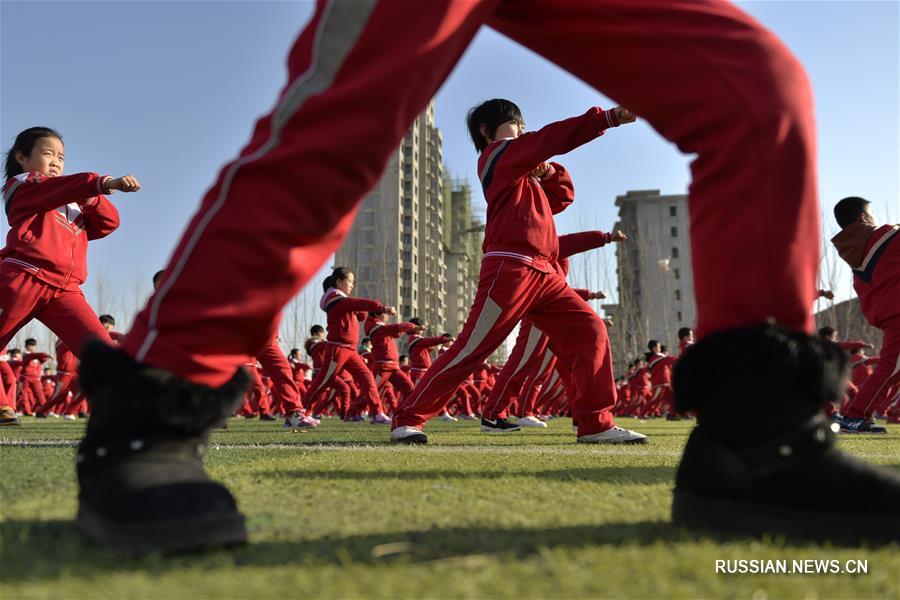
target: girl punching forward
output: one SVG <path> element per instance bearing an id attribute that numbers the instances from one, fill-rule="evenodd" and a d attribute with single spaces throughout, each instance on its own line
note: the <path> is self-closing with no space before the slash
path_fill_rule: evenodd
<path id="1" fill-rule="evenodd" d="M 119 216 L 115 207 L 106 196 L 118 191 L 135 192 L 141 188 L 137 179 L 130 175 L 114 178 L 90 172 L 63 176 L 65 158 L 62 138 L 56 131 L 43 127 L 32 127 L 20 133 L 6 156 L 5 168 L 7 180 L 3 192 L 4 211 L 10 227 L 5 245 L 0 252 L 0 346 L 5 347 L 15 334 L 32 319 L 40 320 L 79 356 L 85 341 L 92 336 L 109 341 L 109 335 L 83 296 L 80 286 L 87 278 L 86 259 L 88 241 L 105 237 L 119 226 Z"/>
<path id="2" fill-rule="evenodd" d="M 350 410 L 356 412 L 358 407 L 368 406 L 372 424 L 391 424 L 383 410 L 373 375 L 357 352 L 356 347 L 359 337 L 359 322 L 365 319 L 368 312 L 396 315 L 395 307 L 387 307 L 374 300 L 350 297 L 355 283 L 355 274 L 347 268 L 338 267 L 323 282 L 324 294 L 319 305 L 327 314 L 327 327 L 326 348 L 322 360 L 322 366 L 309 386 L 308 397 L 310 406 L 316 406 L 316 396 L 326 390 L 327 386 L 342 369 L 346 369 L 360 389 L 359 403 Z"/>

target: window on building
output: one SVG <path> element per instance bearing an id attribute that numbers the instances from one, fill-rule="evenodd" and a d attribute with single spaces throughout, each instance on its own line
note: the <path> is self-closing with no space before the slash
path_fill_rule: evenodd
<path id="1" fill-rule="evenodd" d="M 676 300 L 680 301 L 681 299 L 681 291 L 677 289 L 675 291 L 675 296 Z"/>
<path id="2" fill-rule="evenodd" d="M 676 280 L 680 279 L 680 272 L 678 268 L 675 268 L 674 271 L 674 277 Z"/>
<path id="3" fill-rule="evenodd" d="M 673 247 L 671 253 L 672 258 L 678 258 L 679 256 L 679 250 L 677 247 Z"/>
<path id="4" fill-rule="evenodd" d="M 677 227 L 673 226 L 671 228 L 671 237 L 677 237 Z"/>
<path id="5" fill-rule="evenodd" d="M 683 320 L 681 311 L 678 311 L 677 314 L 677 319 L 680 324 Z"/>
<path id="6" fill-rule="evenodd" d="M 677 207 L 675 206 L 671 206 L 668 208 L 670 208 L 669 212 L 671 217 L 673 217 L 677 216 Z"/>

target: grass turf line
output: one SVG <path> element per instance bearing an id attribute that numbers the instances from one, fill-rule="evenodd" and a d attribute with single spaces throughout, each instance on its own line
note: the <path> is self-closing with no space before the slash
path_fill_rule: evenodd
<path id="1" fill-rule="evenodd" d="M 0 530 L 0 597 L 74 597 L 83 598 L 410 597 L 446 598 L 675 597 L 900 598 L 900 547 L 870 549 L 824 547 L 781 540 L 726 540 L 677 528 L 668 523 L 674 472 L 691 423 L 621 419 L 621 425 L 652 435 L 651 444 L 640 447 L 575 447 L 569 419 L 554 420 L 548 429 L 500 436 L 479 433 L 477 422 L 429 423 L 427 448 L 398 448 L 386 444 L 388 427 L 344 424 L 327 418 L 317 432 L 285 433 L 278 424 L 232 418 L 229 429 L 214 432 L 207 462 L 211 474 L 231 487 L 248 519 L 252 544 L 238 549 L 172 557 L 125 558 L 90 545 L 69 522 L 75 511 L 74 446 L 83 431 L 83 422 L 25 419 L 22 427 L 0 430 L 2 524 Z M 715 559 L 807 559 L 868 559 L 868 575 L 715 575 Z M 892 426 L 887 436 L 843 436 L 839 444 L 848 451 L 900 470 L 900 428 Z"/>

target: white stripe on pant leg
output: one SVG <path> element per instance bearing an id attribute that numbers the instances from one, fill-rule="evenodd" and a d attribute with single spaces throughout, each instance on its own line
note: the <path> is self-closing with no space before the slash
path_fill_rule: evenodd
<path id="1" fill-rule="evenodd" d="M 499 393 L 495 395 L 495 399 L 490 408 L 487 412 L 493 412 L 503 396 L 509 384 L 512 380 L 522 369 L 530 358 L 533 353 L 535 348 L 543 333 L 532 324 L 522 357 L 514 371 L 507 379 Z"/>
<path id="2" fill-rule="evenodd" d="M 329 363 L 325 376 L 319 386 L 309 393 L 309 398 L 314 398 L 327 384 L 331 382 L 334 377 L 335 373 L 337 369 L 337 359 L 332 359 Z"/>
<path id="3" fill-rule="evenodd" d="M 490 332 L 502 313 L 502 309 L 489 296 L 484 304 L 474 328 L 466 344 L 456 357 L 452 360 L 440 371 L 433 376 L 426 385 L 417 395 L 416 399 L 406 408 L 411 409 L 425 393 L 435 379 L 455 366 L 475 352 Z"/>
<path id="4" fill-rule="evenodd" d="M 529 381 L 526 392 L 523 394 L 523 398 L 530 396 L 530 390 L 534 385 L 543 375 L 547 366 L 553 357 L 553 354 L 548 349 L 545 353 L 544 359 L 539 368 L 536 375 L 528 380 Z"/>
<path id="5" fill-rule="evenodd" d="M 422 391 L 418 393 L 416 398 L 407 408 L 411 408 L 416 404 L 424 392 L 430 385 L 434 378 L 457 364 L 461 360 L 460 356 L 469 349 L 469 355 L 473 352 L 491 329 L 502 311 L 496 303 L 492 301 L 490 295 L 496 282 L 499 278 L 503 267 L 506 262 L 502 259 L 490 287 L 486 295 L 486 301 L 479 314 L 478 319 L 466 345 L 457 357 L 431 379 Z M 491 315 L 487 317 L 490 321 L 485 330 L 482 321 L 485 317 L 485 311 L 490 303 L 491 307 Z M 470 344 L 473 338 L 478 338 L 476 345 L 470 349 Z"/>
<path id="6" fill-rule="evenodd" d="M 332 1 L 323 8 L 323 15 L 315 34 L 310 65 L 289 87 L 271 116 L 271 131 L 269 140 L 254 153 L 233 162 L 226 173 L 218 196 L 215 202 L 203 216 L 181 255 L 153 300 L 148 321 L 148 335 L 135 357 L 138 362 L 143 361 L 156 338 L 156 329 L 161 302 L 182 273 L 191 254 L 205 230 L 224 205 L 237 170 L 244 165 L 259 159 L 276 147 L 282 130 L 288 121 L 310 97 L 327 90 L 363 31 L 376 4 L 376 0 Z"/>

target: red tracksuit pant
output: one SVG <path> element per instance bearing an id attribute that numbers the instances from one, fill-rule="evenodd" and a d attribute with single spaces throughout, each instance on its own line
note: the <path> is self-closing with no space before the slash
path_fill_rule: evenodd
<path id="1" fill-rule="evenodd" d="M 399 1 L 361 2 L 319 0 L 315 14 L 288 54 L 288 81 L 271 113 L 261 118 L 240 157 L 223 168 L 175 249 L 164 279 L 124 340 L 123 348 L 137 359 L 201 383 L 219 387 L 232 376 L 244 360 L 265 344 L 284 306 L 337 249 L 351 227 L 359 202 L 378 180 L 412 122 L 434 96 L 482 25 L 487 25 L 536 52 L 634 112 L 685 153 L 693 153 L 689 213 L 699 333 L 762 323 L 770 318 L 789 327 L 811 331 L 820 240 L 811 88 L 801 65 L 780 41 L 741 9 L 724 0 L 673 2 L 666 0 L 432 0 L 415 3 L 415 26 L 408 25 L 411 3 Z"/>
<path id="2" fill-rule="evenodd" d="M 535 328 L 529 320 L 523 320 L 520 324 L 516 341 L 506 363 L 497 376 L 497 380 L 489 396 L 485 402 L 483 417 L 490 420 L 507 417 L 509 406 L 517 395 L 521 398 L 521 391 L 522 385 L 530 369 L 534 368 L 534 358 L 546 349 L 547 339 L 539 329 Z"/>
<path id="3" fill-rule="evenodd" d="M 517 261 L 494 257 L 483 259 L 476 298 L 468 319 L 453 346 L 440 356 L 418 383 L 412 394 L 398 409 L 394 417 L 394 426 L 421 426 L 443 408 L 461 382 L 499 346 L 523 317 L 527 317 L 551 338 L 565 339 L 565 358 L 573 363 L 576 385 L 575 407 L 580 417 L 581 435 L 603 431 L 615 425 L 610 412 L 615 402 L 615 389 L 608 340 L 602 319 L 568 285 L 563 277 L 556 273 L 543 273 Z"/>
<path id="4" fill-rule="evenodd" d="M 534 416 L 538 405 L 538 400 L 545 385 L 548 385 L 555 371 L 557 364 L 557 358 L 547 349 L 542 354 L 542 360 L 533 370 L 529 372 L 521 388 L 519 396 L 519 409 L 517 416 L 527 417 Z"/>
<path id="5" fill-rule="evenodd" d="M 273 338 L 255 355 L 262 367 L 263 371 L 272 381 L 272 410 L 288 415 L 295 411 L 302 411 L 303 407 L 300 392 L 294 380 L 292 371 L 289 363 L 276 342 Z"/>
<path id="6" fill-rule="evenodd" d="M 397 367 L 385 367 L 375 364 L 372 369 L 379 395 L 385 393 L 388 386 L 393 386 L 395 393 L 399 395 L 394 397 L 391 405 L 393 409 L 397 402 L 401 402 L 414 390 L 414 384 L 407 374 Z"/>
<path id="7" fill-rule="evenodd" d="M 882 327 L 884 334 L 882 347 L 879 353 L 880 359 L 875 368 L 843 411 L 842 416 L 856 418 L 870 418 L 875 411 L 884 412 L 896 399 L 896 394 L 891 394 L 893 388 L 900 383 L 900 315 L 889 320 Z"/>
<path id="8" fill-rule="evenodd" d="M 360 412 L 358 406 L 367 406 L 372 416 L 382 413 L 383 409 L 373 375 L 363 360 L 354 349 L 343 347 L 328 343 L 322 361 L 322 366 L 316 374 L 309 387 L 310 404 L 318 403 L 317 394 L 327 393 L 327 387 L 342 370 L 346 370 L 359 388 L 359 398 L 354 402 L 350 412 L 355 416 Z"/>
<path id="9" fill-rule="evenodd" d="M 30 321 L 35 318 L 44 324 L 78 355 L 87 339 L 94 337 L 111 342 L 109 335 L 100 323 L 97 316 L 88 304 L 80 290 L 65 290 L 47 285 L 29 273 L 16 268 L 0 265 L 0 347 L 6 347 L 18 331 Z"/>
<path id="10" fill-rule="evenodd" d="M 76 373 L 59 372 L 58 371 L 56 385 L 53 395 L 47 400 L 46 411 L 51 412 L 56 412 L 60 414 L 69 414 L 70 407 L 69 396 L 70 392 L 77 393 L 77 377 Z"/>

